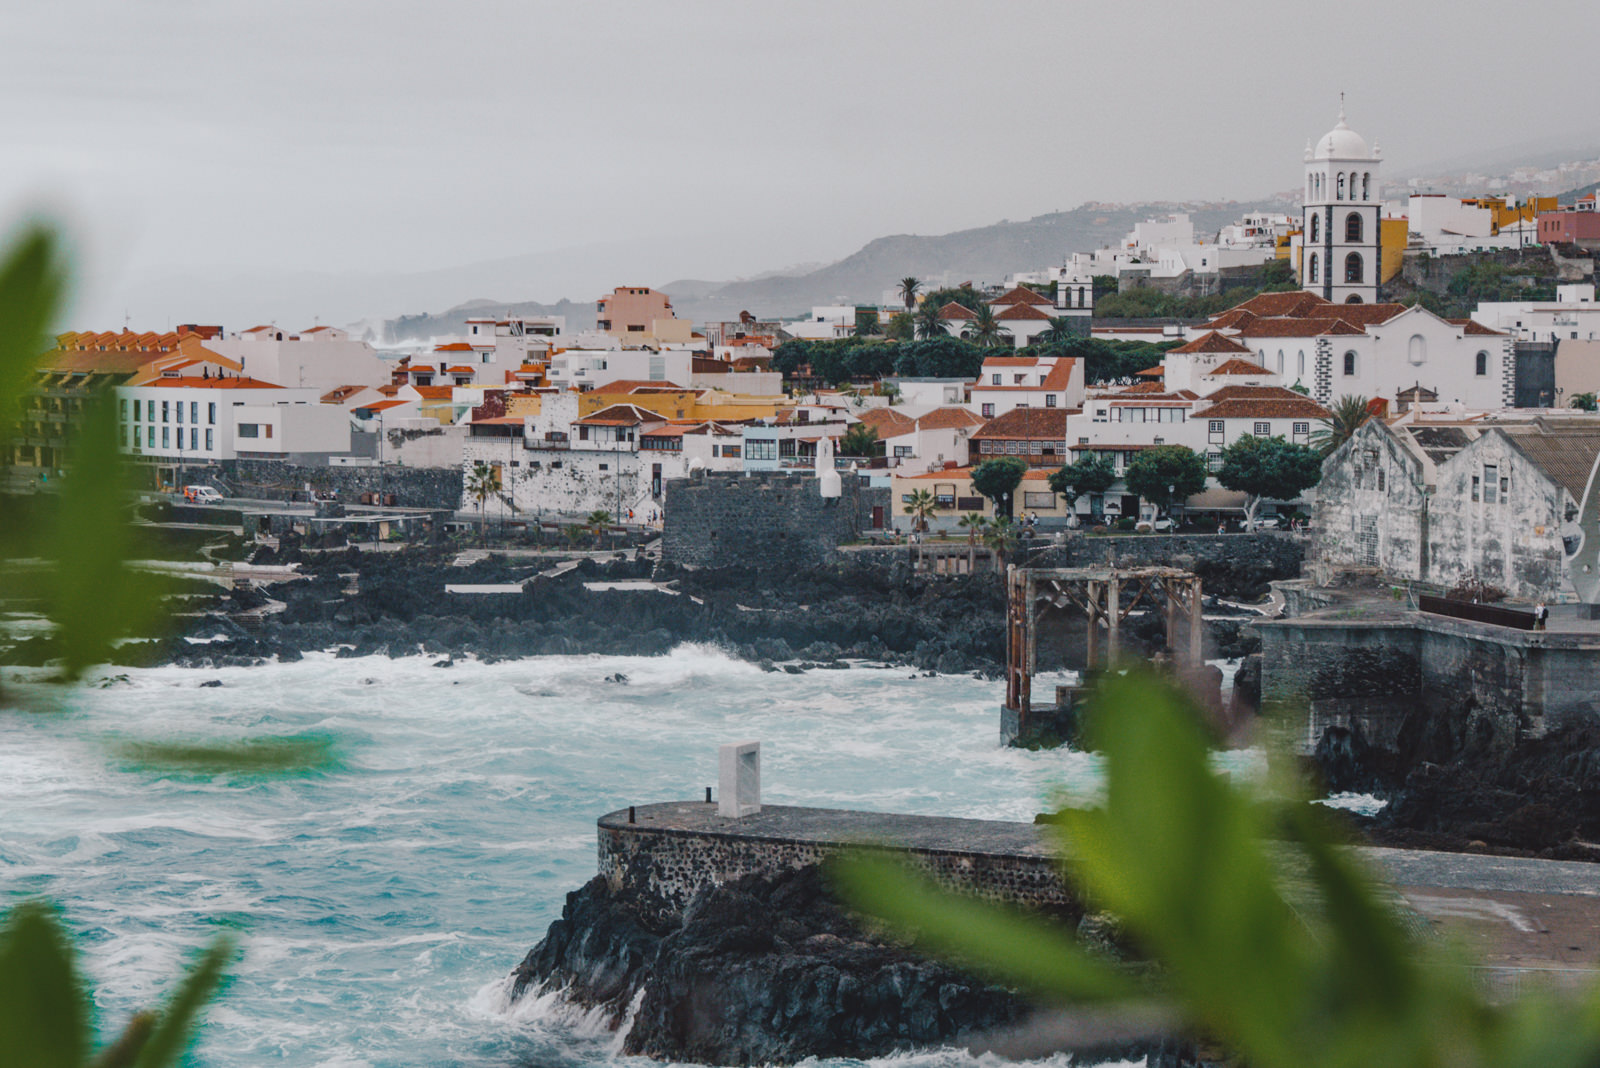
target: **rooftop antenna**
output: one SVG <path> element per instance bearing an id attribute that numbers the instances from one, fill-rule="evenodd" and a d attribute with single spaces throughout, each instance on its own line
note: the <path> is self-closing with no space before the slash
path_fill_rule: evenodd
<path id="1" fill-rule="evenodd" d="M 1345 92 L 1341 90 L 1340 96 L 1339 121 L 1342 123 L 1346 121 L 1345 112 Z"/>

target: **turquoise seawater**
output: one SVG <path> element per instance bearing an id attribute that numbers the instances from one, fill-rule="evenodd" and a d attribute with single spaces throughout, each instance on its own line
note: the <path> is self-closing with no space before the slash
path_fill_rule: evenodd
<path id="1" fill-rule="evenodd" d="M 660 658 L 564 657 L 434 668 L 429 660 L 307 658 L 301 663 L 241 669 L 128 671 L 126 683 L 59 694 L 60 712 L 0 712 L 0 907 L 37 895 L 55 899 L 78 938 L 103 1028 L 119 1028 L 135 1008 L 157 1003 L 192 952 L 222 926 L 238 932 L 243 950 L 232 984 L 209 1012 L 193 1062 L 209 1066 L 491 1066 L 616 1064 L 615 1039 L 548 999 L 508 1005 L 506 976 L 559 913 L 565 895 L 595 874 L 595 817 L 628 804 L 701 797 L 716 777 L 715 747 L 730 740 L 761 739 L 765 801 L 1027 821 L 1057 788 L 1091 792 L 1098 777 L 1093 756 L 1004 750 L 996 746 L 1000 684 L 964 678 L 913 678 L 907 669 L 818 670 L 799 675 L 768 673 L 705 648 L 685 647 Z M 231 741 L 264 736 L 331 737 L 336 762 L 316 773 L 276 778 L 169 773 L 129 759 L 126 741 Z M 901 1065 L 973 1064 L 963 1053 L 938 1051 L 891 1059 Z"/>

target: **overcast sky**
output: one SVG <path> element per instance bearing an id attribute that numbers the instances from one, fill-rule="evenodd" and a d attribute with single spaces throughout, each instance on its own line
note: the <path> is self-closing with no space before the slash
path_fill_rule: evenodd
<path id="1" fill-rule="evenodd" d="M 597 243 L 649 242 L 648 277 L 615 280 L 659 284 L 675 276 L 723 278 L 842 256 L 881 234 L 941 232 L 1073 207 L 1087 199 L 1246 198 L 1298 185 L 1302 145 L 1331 127 L 1343 89 L 1352 126 L 1384 147 L 1389 172 L 1561 136 L 1588 148 L 1598 127 L 1591 64 L 1539 54 L 1565 40 L 1592 51 L 1593 11 L 1584 2 L 1265 2 L 817 2 L 341 2 L 56 0 L 0 6 L 0 207 L 8 218 L 41 206 L 69 219 L 85 263 L 77 326 L 117 327 L 126 306 L 139 327 L 182 313 L 140 285 L 176 269 L 213 278 L 236 272 L 405 273 Z M 584 291 L 490 294 L 500 299 L 593 298 Z M 329 308 L 335 319 L 396 309 Z"/>

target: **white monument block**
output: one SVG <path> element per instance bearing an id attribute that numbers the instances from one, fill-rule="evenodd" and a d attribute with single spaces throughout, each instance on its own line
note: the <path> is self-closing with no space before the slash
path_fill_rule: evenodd
<path id="1" fill-rule="evenodd" d="M 719 746 L 719 770 L 718 815 L 727 818 L 736 818 L 760 813 L 760 741 L 746 741 Z"/>

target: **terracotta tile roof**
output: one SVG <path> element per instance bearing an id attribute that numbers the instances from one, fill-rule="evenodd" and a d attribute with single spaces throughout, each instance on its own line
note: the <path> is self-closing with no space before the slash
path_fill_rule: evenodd
<path id="1" fill-rule="evenodd" d="M 1068 445 L 1069 451 L 1078 452 L 1082 451 L 1105 452 L 1136 452 L 1158 447 L 1153 444 L 1102 443 Z"/>
<path id="2" fill-rule="evenodd" d="M 1209 330 L 1231 329 L 1238 329 L 1256 320 L 1260 317 L 1241 307 L 1236 307 L 1217 316 L 1204 325 Z"/>
<path id="3" fill-rule="evenodd" d="M 1003 321 L 1029 320 L 1038 321 L 1049 321 L 1052 317 L 1036 307 L 1024 304 L 1018 304 L 1007 307 L 995 316 L 996 320 Z"/>
<path id="4" fill-rule="evenodd" d="M 446 368 L 445 373 L 456 374 L 475 374 L 475 368 L 468 365 L 455 365 Z"/>
<path id="5" fill-rule="evenodd" d="M 242 332 L 247 333 L 256 333 L 266 331 L 274 331 L 276 328 L 270 325 L 259 325 Z"/>
<path id="6" fill-rule="evenodd" d="M 975 318 L 975 312 L 958 303 L 953 301 L 943 306 L 939 311 L 938 318 L 942 320 L 965 320 Z"/>
<path id="7" fill-rule="evenodd" d="M 157 378 L 145 384 L 151 388 L 195 388 L 218 389 L 281 389 L 286 387 L 248 377 L 243 378 L 233 377 L 226 378 L 189 376 L 174 378 Z"/>
<path id="8" fill-rule="evenodd" d="M 1206 395 L 1206 399 L 1213 402 L 1240 399 L 1273 399 L 1284 400 L 1303 399 L 1304 395 L 1282 386 L 1246 385 L 1226 385 Z"/>
<path id="9" fill-rule="evenodd" d="M 607 426 L 633 426 L 645 423 L 664 422 L 663 418 L 655 413 L 641 409 L 631 404 L 614 404 L 575 421 L 575 425 Z"/>
<path id="10" fill-rule="evenodd" d="M 1126 393 L 1113 395 L 1108 402 L 1114 407 L 1133 407 L 1154 404 L 1161 406 L 1170 406 L 1187 405 L 1200 398 L 1189 390 L 1180 391 L 1155 393 L 1145 393 L 1130 395 Z"/>
<path id="11" fill-rule="evenodd" d="M 1019 305 L 1053 307 L 1052 302 L 1047 298 L 1024 286 L 1016 286 L 1002 295 L 988 302 L 991 306 L 1012 305 Z"/>
<path id="12" fill-rule="evenodd" d="M 1196 418 L 1209 419 L 1245 418 L 1252 419 L 1292 418 L 1309 419 L 1326 419 L 1331 415 L 1330 411 L 1309 398 L 1297 395 L 1292 399 L 1287 398 L 1271 399 L 1229 399 L 1214 403 L 1196 413 Z"/>
<path id="13" fill-rule="evenodd" d="M 1236 306 L 1234 310 L 1243 310 L 1262 317 L 1325 315 L 1330 314 L 1335 306 L 1328 301 L 1305 290 L 1261 294 Z"/>
<path id="14" fill-rule="evenodd" d="M 1446 321 L 1464 328 L 1463 333 L 1467 335 L 1496 336 L 1505 336 L 1505 332 L 1495 330 L 1470 319 L 1452 319 Z"/>
<path id="15" fill-rule="evenodd" d="M 321 403 L 340 403 L 363 390 L 366 386 L 356 385 L 343 385 L 335 388 L 322 395 L 320 399 Z"/>
<path id="16" fill-rule="evenodd" d="M 909 433 L 917 428 L 915 420 L 891 408 L 870 408 L 859 416 L 861 423 L 872 428 L 880 440 L 889 437 Z"/>
<path id="17" fill-rule="evenodd" d="M 1160 394 L 1165 392 L 1165 387 L 1162 382 L 1150 381 L 1136 383 L 1117 392 L 1117 396 L 1137 394 Z"/>
<path id="18" fill-rule="evenodd" d="M 524 416 L 506 415 L 472 420 L 470 425 L 520 425 L 524 423 Z"/>
<path id="19" fill-rule="evenodd" d="M 452 400 L 454 387 L 449 385 L 415 385 L 411 387 L 422 399 L 431 401 Z"/>
<path id="20" fill-rule="evenodd" d="M 959 428 L 983 425 L 986 421 L 968 409 L 959 407 L 941 407 L 926 413 L 918 418 L 915 425 L 920 430 Z"/>
<path id="21" fill-rule="evenodd" d="M 1077 362 L 1076 358 L 1058 358 L 1054 365 L 1044 379 L 1040 388 L 1052 391 L 1058 391 L 1067 389 Z"/>
<path id="22" fill-rule="evenodd" d="M 1270 373 L 1266 368 L 1255 362 L 1236 358 L 1225 362 L 1205 373 L 1206 376 L 1230 375 L 1262 375 Z"/>
<path id="23" fill-rule="evenodd" d="M 1171 351 L 1178 354 L 1251 353 L 1251 349 L 1242 343 L 1212 330 L 1205 334 Z"/>
<path id="24" fill-rule="evenodd" d="M 646 391 L 661 392 L 693 392 L 672 382 L 643 380 L 616 380 L 593 388 L 588 392 L 595 393 L 618 393 L 623 394 Z"/>
<path id="25" fill-rule="evenodd" d="M 894 476 L 898 478 L 919 479 L 960 480 L 970 478 L 972 468 L 970 466 L 945 469 L 915 475 L 903 476 Z"/>
<path id="26" fill-rule="evenodd" d="M 1359 335 L 1365 333 L 1363 329 L 1339 318 L 1287 318 L 1260 318 L 1241 328 L 1239 332 L 1243 337 L 1254 338 L 1280 337 L 1287 338 L 1312 337 L 1330 335 Z"/>
<path id="27" fill-rule="evenodd" d="M 1164 367 L 1160 366 L 1148 368 L 1136 373 L 1136 377 L 1164 377 Z"/>
<path id="28" fill-rule="evenodd" d="M 1018 440 L 1063 440 L 1065 435 L 1068 410 L 1057 408 L 1018 408 L 992 419 L 973 435 L 972 440 L 995 439 Z"/>
<path id="29" fill-rule="evenodd" d="M 473 346 L 465 342 L 454 342 L 436 346 L 434 351 L 439 352 L 448 352 L 473 351 Z"/>
<path id="30" fill-rule="evenodd" d="M 323 325 L 318 325 L 310 328 L 299 332 L 303 335 L 315 333 L 330 329 L 330 327 Z"/>
<path id="31" fill-rule="evenodd" d="M 1372 304 L 1346 304 L 1336 305 L 1333 309 L 1321 310 L 1317 314 L 1341 319 L 1354 326 L 1363 327 L 1380 324 L 1409 310 L 1406 305 L 1395 303 L 1374 303 Z"/>
<path id="32" fill-rule="evenodd" d="M 983 366 L 986 370 L 991 367 L 1001 368 L 1006 367 L 1036 367 L 1039 361 L 1037 357 L 1017 357 L 991 356 L 984 359 Z"/>
<path id="33" fill-rule="evenodd" d="M 400 400 L 387 400 L 359 406 L 354 410 L 359 411 L 377 412 L 385 410 L 410 403 L 410 401 Z"/>

